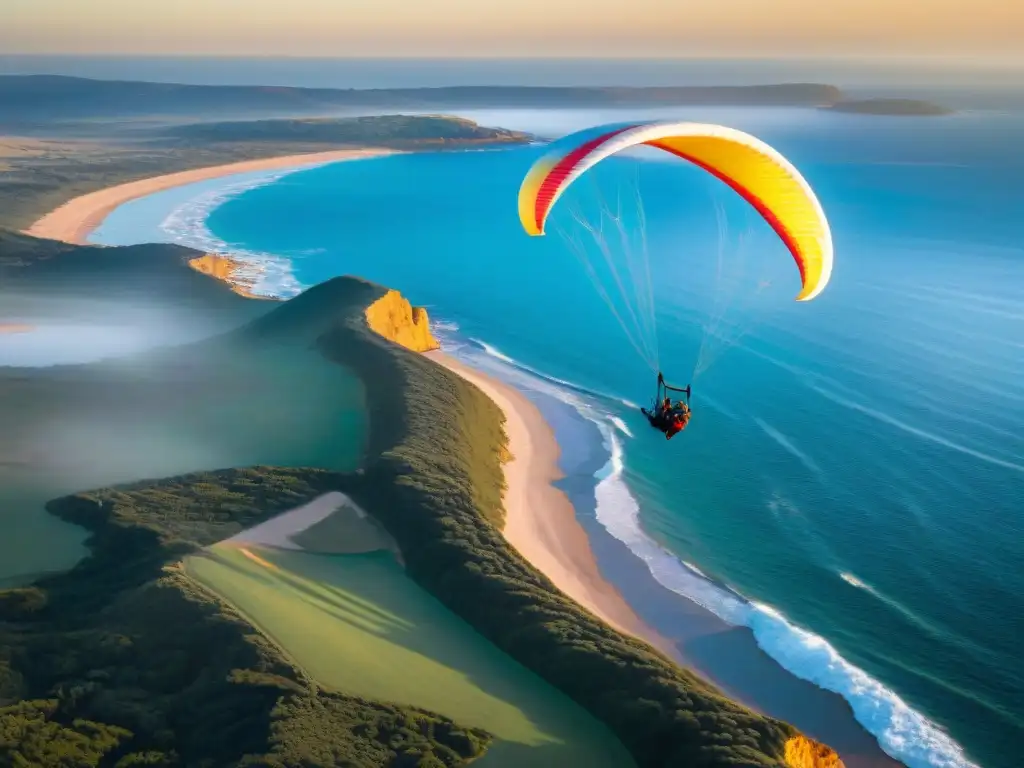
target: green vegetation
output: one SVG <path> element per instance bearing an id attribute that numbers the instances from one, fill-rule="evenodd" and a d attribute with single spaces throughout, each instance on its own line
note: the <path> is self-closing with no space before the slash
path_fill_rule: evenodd
<path id="1" fill-rule="evenodd" d="M 342 490 L 375 514 L 399 546 L 409 576 L 498 648 L 572 699 L 609 727 L 640 766 L 783 766 L 784 741 L 796 732 L 786 724 L 749 711 L 641 642 L 620 634 L 567 598 L 508 545 L 500 533 L 503 477 L 500 460 L 506 448 L 499 409 L 477 389 L 434 363 L 385 341 L 367 329 L 362 311 L 385 290 L 364 281 L 341 277 L 316 287 L 220 338 L 180 352 L 184 357 L 214 351 L 316 346 L 324 357 L 356 373 L 365 383 L 370 426 L 363 469 L 353 474 L 267 467 L 204 473 L 65 497 L 49 504 L 50 512 L 90 530 L 92 556 L 67 574 L 41 579 L 33 588 L 0 593 L 0 648 L 4 648 L 0 686 L 9 707 L 0 714 L 0 761 L 47 764 L 57 752 L 82 754 L 72 765 L 425 765 L 458 765 L 481 754 L 491 735 L 414 707 L 387 705 L 320 688 L 236 615 L 206 595 L 172 564 L 202 547 L 330 490 Z"/>
<path id="2" fill-rule="evenodd" d="M 577 765 L 592 768 L 623 768 L 632 764 L 628 754 L 611 733 L 573 702 L 509 658 L 412 582 L 389 552 L 328 556 L 222 545 L 186 559 L 187 572 L 229 602 L 284 649 L 295 662 L 321 684 L 350 695 L 409 704 L 445 715 L 465 725 L 483 728 L 496 737 L 483 766 L 558 768 Z"/>
<path id="3" fill-rule="evenodd" d="M 493 143 L 523 143 L 529 138 L 525 133 L 481 126 L 471 120 L 443 115 L 384 115 L 372 117 L 285 119 L 198 123 L 167 130 L 167 136 L 193 141 L 218 142 L 288 141 L 338 145 L 349 144 L 354 146 L 421 147 L 425 145 L 453 143 L 457 146 Z"/>
<path id="4" fill-rule="evenodd" d="M 556 590 L 550 581 L 515 552 L 501 535 L 503 476 L 499 460 L 505 447 L 501 412 L 481 391 L 426 358 L 391 344 L 367 330 L 360 310 L 384 293 L 381 287 L 346 277 L 319 285 L 236 333 L 258 339 L 293 333 L 313 334 L 325 356 L 351 367 L 366 381 L 375 383 L 367 391 L 371 432 L 366 472 L 354 478 L 348 492 L 377 516 L 397 541 L 410 576 L 509 655 L 564 692 L 613 729 L 640 766 L 782 765 L 785 740 L 796 732 L 789 725 L 751 712 L 643 643 L 618 633 Z"/>
<path id="5" fill-rule="evenodd" d="M 43 579 L 33 588 L 0 593 L 0 764 L 19 766 L 186 766 L 458 766 L 483 753 L 491 736 L 432 713 L 325 691 L 238 616 L 198 588 L 173 563 L 191 551 L 313 498 L 335 483 L 327 472 L 257 468 L 196 475 L 63 498 L 50 504 L 50 512 L 90 530 L 92 556 L 64 575 Z"/>

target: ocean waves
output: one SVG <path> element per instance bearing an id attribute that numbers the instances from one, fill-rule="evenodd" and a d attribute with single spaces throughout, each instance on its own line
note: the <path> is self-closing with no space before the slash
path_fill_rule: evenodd
<path id="1" fill-rule="evenodd" d="M 593 392 L 552 377 L 519 362 L 490 345 L 478 341 L 457 339 L 457 325 L 441 337 L 442 345 L 471 364 L 486 369 L 509 382 L 559 399 L 597 427 L 609 458 L 595 476 L 596 517 L 599 523 L 646 565 L 653 577 L 669 590 L 704 607 L 728 624 L 750 628 L 759 646 L 789 672 L 824 689 L 840 695 L 850 704 L 856 718 L 877 740 L 886 753 L 913 768 L 979 768 L 964 755 L 963 749 L 937 725 L 915 710 L 896 693 L 847 660 L 822 636 L 795 625 L 771 605 L 748 600 L 727 586 L 713 581 L 698 569 L 662 547 L 642 530 L 640 505 L 625 481 L 626 451 L 622 438 L 632 436 L 625 421 L 615 411 L 623 398 Z M 814 463 L 776 430 L 763 423 L 760 427 L 785 443 L 786 449 L 803 463 Z M 840 577 L 852 586 L 869 592 L 871 588 L 849 573 Z"/>
<path id="2" fill-rule="evenodd" d="M 294 276 L 292 260 L 285 255 L 248 250 L 225 242 L 212 233 L 207 224 L 207 220 L 212 212 L 226 202 L 248 191 L 272 184 L 290 174 L 309 169 L 308 167 L 255 174 L 246 174 L 244 178 L 203 191 L 174 207 L 159 224 L 159 229 L 167 241 L 205 252 L 231 258 L 239 267 L 236 276 L 242 280 L 253 294 L 276 297 L 291 297 L 301 292 L 304 287 Z"/>

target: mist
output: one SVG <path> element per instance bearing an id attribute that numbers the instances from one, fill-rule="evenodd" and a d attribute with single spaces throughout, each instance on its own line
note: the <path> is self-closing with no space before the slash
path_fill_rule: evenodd
<path id="1" fill-rule="evenodd" d="M 0 367 L 39 367 L 87 363 L 130 355 L 148 350 L 194 342 L 229 329 L 234 323 L 207 313 L 190 312 L 188 307 L 154 301 L 134 300 L 122 296 L 109 298 L 65 296 L 42 296 L 29 292 L 9 292 L 0 293 L 0 329 L 6 326 L 14 330 L 9 332 L 0 331 Z"/>

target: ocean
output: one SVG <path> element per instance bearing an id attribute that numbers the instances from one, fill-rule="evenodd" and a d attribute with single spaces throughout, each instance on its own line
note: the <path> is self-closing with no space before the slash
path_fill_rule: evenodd
<path id="1" fill-rule="evenodd" d="M 815 302 L 795 303 L 799 282 L 793 262 L 765 223 L 721 184 L 683 162 L 646 153 L 605 162 L 558 203 L 544 238 L 527 238 L 516 217 L 517 186 L 541 147 L 406 155 L 334 164 L 293 173 L 251 174 L 179 188 L 127 204 L 110 216 L 92 238 L 106 245 L 159 239 L 246 255 L 259 269 L 259 291 L 286 296 L 337 274 L 356 274 L 395 288 L 429 309 L 446 349 L 531 391 L 556 423 L 569 475 L 587 465 L 595 520 L 641 559 L 660 583 L 754 633 L 759 646 L 795 675 L 842 695 L 886 751 L 913 768 L 1016 768 L 1024 729 L 1024 656 L 1018 648 L 1024 601 L 1024 156 L 1017 150 L 1024 114 L 971 112 L 929 119 L 882 118 L 786 109 L 735 109 L 644 112 L 494 112 L 464 114 L 488 124 L 554 135 L 613 120 L 665 117 L 720 123 L 752 132 L 787 155 L 815 187 L 832 225 L 837 256 L 831 284 Z M 692 383 L 694 417 L 686 432 L 667 443 L 637 411 L 652 398 L 659 367 L 671 383 Z M 650 268 L 620 273 L 623 294 L 603 255 L 617 265 Z"/>

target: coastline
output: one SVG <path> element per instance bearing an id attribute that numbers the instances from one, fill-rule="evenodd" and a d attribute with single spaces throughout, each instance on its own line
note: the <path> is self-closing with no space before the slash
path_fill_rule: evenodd
<path id="1" fill-rule="evenodd" d="M 326 163 L 396 154 L 397 150 L 360 148 L 334 150 L 304 154 L 294 154 L 205 167 L 137 180 L 95 191 L 72 199 L 39 219 L 23 232 L 27 235 L 79 245 L 88 245 L 88 237 L 114 209 L 132 200 L 175 187 L 235 174 L 259 171 L 298 168 Z"/>
<path id="2" fill-rule="evenodd" d="M 257 282 L 256 278 L 246 271 L 247 264 L 227 255 L 212 253 L 208 253 L 192 259 L 188 262 L 189 266 L 196 271 L 210 276 L 225 283 L 231 287 L 232 291 L 248 299 L 263 300 L 277 300 L 271 296 L 254 293 Z"/>
<path id="3" fill-rule="evenodd" d="M 502 532 L 506 539 L 522 556 L 543 573 L 566 595 L 618 630 L 648 643 L 677 662 L 682 662 L 679 652 L 671 642 L 641 620 L 614 586 L 601 575 L 586 532 L 576 519 L 574 509 L 567 495 L 551 483 L 563 477 L 558 465 L 560 450 L 553 431 L 534 404 L 515 388 L 468 366 L 439 350 L 422 354 L 477 387 L 501 409 L 506 419 L 505 428 L 512 457 L 504 466 L 507 489 L 505 495 L 505 526 Z"/>
<path id="4" fill-rule="evenodd" d="M 529 562 L 548 577 L 565 595 L 616 629 L 653 646 L 677 664 L 713 684 L 732 699 L 760 713 L 778 717 L 795 725 L 801 732 L 834 748 L 847 768 L 903 768 L 904 764 L 885 753 L 876 739 L 856 719 L 848 703 L 841 696 L 791 674 L 763 651 L 748 628 L 730 625 L 700 605 L 656 582 L 643 562 L 603 527 L 590 509 L 554 484 L 566 477 L 558 464 L 562 451 L 554 425 L 531 399 L 514 385 L 440 350 L 422 354 L 479 388 L 504 413 L 512 460 L 504 465 L 506 482 L 504 538 Z M 614 573 L 614 583 L 601 572 Z"/>
<path id="5" fill-rule="evenodd" d="M 249 546 L 262 546 L 300 551 L 302 547 L 295 543 L 292 538 L 328 518 L 347 501 L 347 496 L 337 491 L 333 490 L 255 526 L 246 529 L 218 543 L 241 548 Z"/>
<path id="6" fill-rule="evenodd" d="M 837 695 L 791 676 L 756 645 L 746 628 L 728 626 L 684 597 L 648 582 L 646 573 L 619 573 L 646 566 L 634 556 L 616 557 L 606 571 L 615 574 L 615 585 L 602 576 L 599 562 L 605 562 L 598 548 L 608 549 L 607 534 L 579 517 L 568 495 L 551 484 L 563 476 L 558 464 L 561 449 L 550 425 L 534 404 L 518 389 L 449 356 L 436 352 L 425 355 L 475 385 L 505 413 L 513 461 L 506 464 L 506 540 L 527 560 L 548 577 L 564 594 L 615 628 L 654 646 L 678 663 L 712 681 L 728 695 L 751 708 L 789 720 L 801 730 L 839 750 L 849 768 L 876 768 L 901 765 L 882 754 L 875 739 L 854 720 L 848 704 Z M 100 207 L 97 196 L 144 183 L 134 182 L 76 198 L 39 220 L 27 232 L 41 237 L 35 229 L 63 211 L 62 225 L 80 233 L 83 241 L 117 205 L 132 199 L 183 184 L 257 169 L 247 162 L 158 177 L 144 182 L 160 182 Z M 348 151 L 295 156 L 252 162 L 275 163 L 271 168 L 286 168 L 390 153 L 390 151 Z M 210 255 L 193 260 L 224 259 L 203 269 L 192 263 L 192 267 L 227 283 L 241 295 L 252 296 L 229 256 Z M 655 603 L 672 612 L 673 621 L 664 621 L 664 614 L 651 611 Z M 670 640 L 653 628 L 668 628 Z M 197 172 L 201 177 L 181 178 Z"/>

